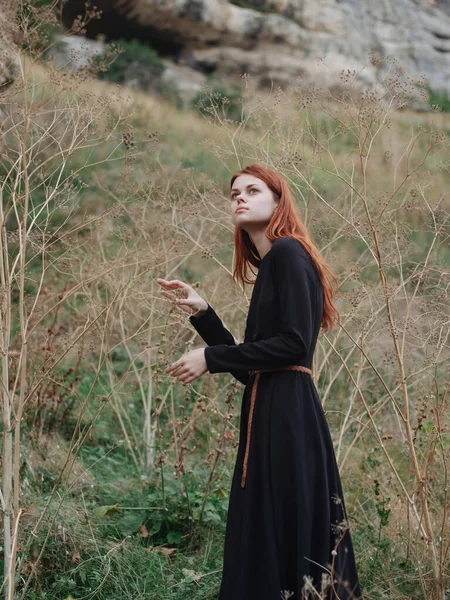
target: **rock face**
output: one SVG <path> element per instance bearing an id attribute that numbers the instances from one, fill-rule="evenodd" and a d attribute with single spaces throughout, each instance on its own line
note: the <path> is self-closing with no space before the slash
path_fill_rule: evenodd
<path id="1" fill-rule="evenodd" d="M 362 74 L 367 84 L 373 84 L 379 76 L 378 67 L 367 59 L 370 52 L 396 58 L 411 76 L 426 75 L 433 90 L 450 95 L 450 0 L 246 0 L 246 8 L 221 0 L 98 0 L 94 4 L 104 12 L 100 20 L 93 19 L 86 27 L 89 38 L 103 32 L 107 39 L 137 37 L 153 45 L 163 56 L 172 58 L 174 62 L 206 73 L 214 71 L 234 76 L 247 72 L 263 85 L 272 81 L 276 84 L 287 85 L 300 75 L 325 84 L 335 83 L 341 69 L 363 69 Z M 84 0 L 68 0 L 64 7 L 63 15 L 66 25 L 70 26 L 76 15 L 83 12 Z"/>
<path id="2" fill-rule="evenodd" d="M 10 25 L 14 23 L 15 7 L 13 0 L 3 0 L 0 6 L 0 93 L 6 90 L 14 81 L 19 71 L 19 59 L 14 38 L 15 28 Z"/>
<path id="3" fill-rule="evenodd" d="M 104 42 L 87 39 L 81 36 L 69 35 L 58 36 L 59 43 L 48 53 L 53 58 L 55 66 L 59 68 L 66 66 L 73 69 L 77 69 L 83 66 L 88 66 L 90 61 L 95 55 L 102 54 L 105 50 Z"/>
<path id="4" fill-rule="evenodd" d="M 448 14 L 450 15 L 450 0 L 437 0 L 433 3 L 436 7 L 437 6 L 447 13 Z"/>

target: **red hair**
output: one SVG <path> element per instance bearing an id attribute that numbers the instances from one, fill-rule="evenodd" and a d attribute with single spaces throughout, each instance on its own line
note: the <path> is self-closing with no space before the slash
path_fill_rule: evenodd
<path id="1" fill-rule="evenodd" d="M 326 262 L 322 257 L 319 250 L 312 241 L 306 227 L 297 214 L 294 205 L 291 193 L 287 183 L 280 174 L 267 168 L 254 164 L 246 167 L 231 177 L 230 191 L 236 178 L 243 174 L 249 174 L 265 182 L 279 201 L 276 209 L 265 231 L 266 236 L 271 242 L 280 237 L 291 237 L 298 240 L 310 255 L 317 268 L 324 290 L 324 310 L 321 325 L 324 331 L 330 331 L 339 319 L 339 314 L 333 302 L 334 291 L 331 282 L 337 284 L 338 280 Z M 247 279 L 248 264 L 258 267 L 261 261 L 258 252 L 249 235 L 243 228 L 235 227 L 234 240 L 236 257 L 233 280 L 245 284 L 254 284 L 254 281 Z"/>

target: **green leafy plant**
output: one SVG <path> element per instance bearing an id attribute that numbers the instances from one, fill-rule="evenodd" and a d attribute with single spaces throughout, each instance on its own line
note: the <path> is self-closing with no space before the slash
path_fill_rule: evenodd
<path id="1" fill-rule="evenodd" d="M 436 107 L 443 112 L 450 112 L 450 97 L 445 93 L 439 92 L 435 92 L 429 88 L 428 90 L 429 98 L 428 102 L 431 107 Z"/>
<path id="2" fill-rule="evenodd" d="M 207 78 L 202 90 L 197 93 L 191 100 L 191 105 L 197 107 L 200 113 L 204 115 L 211 114 L 219 112 L 228 119 L 240 122 L 244 119 L 245 115 L 242 103 L 242 89 L 236 84 L 225 85 L 217 74 L 210 74 Z"/>
<path id="3" fill-rule="evenodd" d="M 140 88 L 145 90 L 152 89 L 161 89 L 161 77 L 166 68 L 155 49 L 150 46 L 135 39 L 129 41 L 121 39 L 108 45 L 108 50 L 113 57 L 113 61 L 107 62 L 104 55 L 95 55 L 92 59 L 93 66 L 99 69 L 97 76 L 101 79 L 122 83 L 134 83 Z"/>

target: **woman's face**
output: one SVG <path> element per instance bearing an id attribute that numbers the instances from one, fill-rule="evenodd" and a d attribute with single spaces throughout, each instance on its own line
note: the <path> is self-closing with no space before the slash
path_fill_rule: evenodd
<path id="1" fill-rule="evenodd" d="M 242 174 L 235 179 L 230 194 L 230 201 L 232 224 L 248 232 L 260 228 L 264 228 L 270 220 L 277 204 L 272 191 L 265 182 L 249 174 Z"/>

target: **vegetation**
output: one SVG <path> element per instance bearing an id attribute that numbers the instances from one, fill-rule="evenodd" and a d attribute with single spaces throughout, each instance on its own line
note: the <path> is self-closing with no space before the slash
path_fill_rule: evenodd
<path id="1" fill-rule="evenodd" d="M 214 73 L 208 76 L 202 90 L 191 100 L 191 105 L 199 110 L 197 111 L 204 115 L 211 114 L 213 115 L 217 113 L 221 114 L 223 118 L 231 119 L 239 123 L 243 121 L 245 117 L 242 98 L 242 90 L 240 86 L 234 83 L 228 84 L 223 81 L 224 80 Z"/>
<path id="2" fill-rule="evenodd" d="M 279 15 L 280 11 L 279 7 L 272 5 L 265 0 L 230 0 L 230 3 L 240 7 L 257 11 L 262 13 L 266 13 Z M 283 6 L 282 13 L 284 17 L 297 22 L 300 26 L 304 26 L 303 25 L 302 21 L 294 16 L 295 11 L 293 10 L 292 6 Z"/>
<path id="3" fill-rule="evenodd" d="M 434 92 L 430 88 L 429 93 L 429 104 L 433 107 L 437 108 L 443 112 L 450 112 L 450 99 L 447 94 Z"/>
<path id="4" fill-rule="evenodd" d="M 335 445 L 365 598 L 443 599 L 450 586 L 450 546 L 447 472 L 450 453 L 448 267 L 449 211 L 448 116 L 441 112 L 417 115 L 407 109 L 415 92 L 392 58 L 379 91 L 359 91 L 357 72 L 341 72 L 341 91 L 333 93 L 297 82 L 267 98 L 255 90 L 250 76 L 243 77 L 241 118 L 238 123 L 210 96 L 207 110 L 181 110 L 163 98 L 98 79 L 95 69 L 65 72 L 43 63 L 32 29 L 24 27 L 20 79 L 2 91 L 0 185 L 2 197 L 0 252 L 1 301 L 2 451 L 3 580 L 1 590 L 7 599 L 91 598 L 212 599 L 218 596 L 229 489 L 236 456 L 242 386 L 227 375 L 205 376 L 183 387 L 164 374 L 164 369 L 195 344 L 203 346 L 185 317 L 158 295 L 157 277 L 177 277 L 198 286 L 237 338 L 241 340 L 251 291 L 231 285 L 233 242 L 226 195 L 231 174 L 245 164 L 259 162 L 282 172 L 294 193 L 298 210 L 339 278 L 338 301 L 341 325 L 319 339 L 313 371 Z"/>
<path id="5" fill-rule="evenodd" d="M 166 68 L 163 62 L 154 48 L 135 39 L 130 40 L 119 40 L 108 45 L 106 55 L 99 54 L 94 56 L 92 62 L 98 77 L 109 81 L 116 82 L 141 89 L 148 92 L 157 93 L 173 101 L 177 104 L 180 100 L 175 89 L 163 80 L 162 76 Z"/>
<path id="6" fill-rule="evenodd" d="M 265 0 L 231 0 L 231 4 L 244 8 L 256 10 L 263 13 L 277 13 L 272 7 L 268 6 Z"/>

